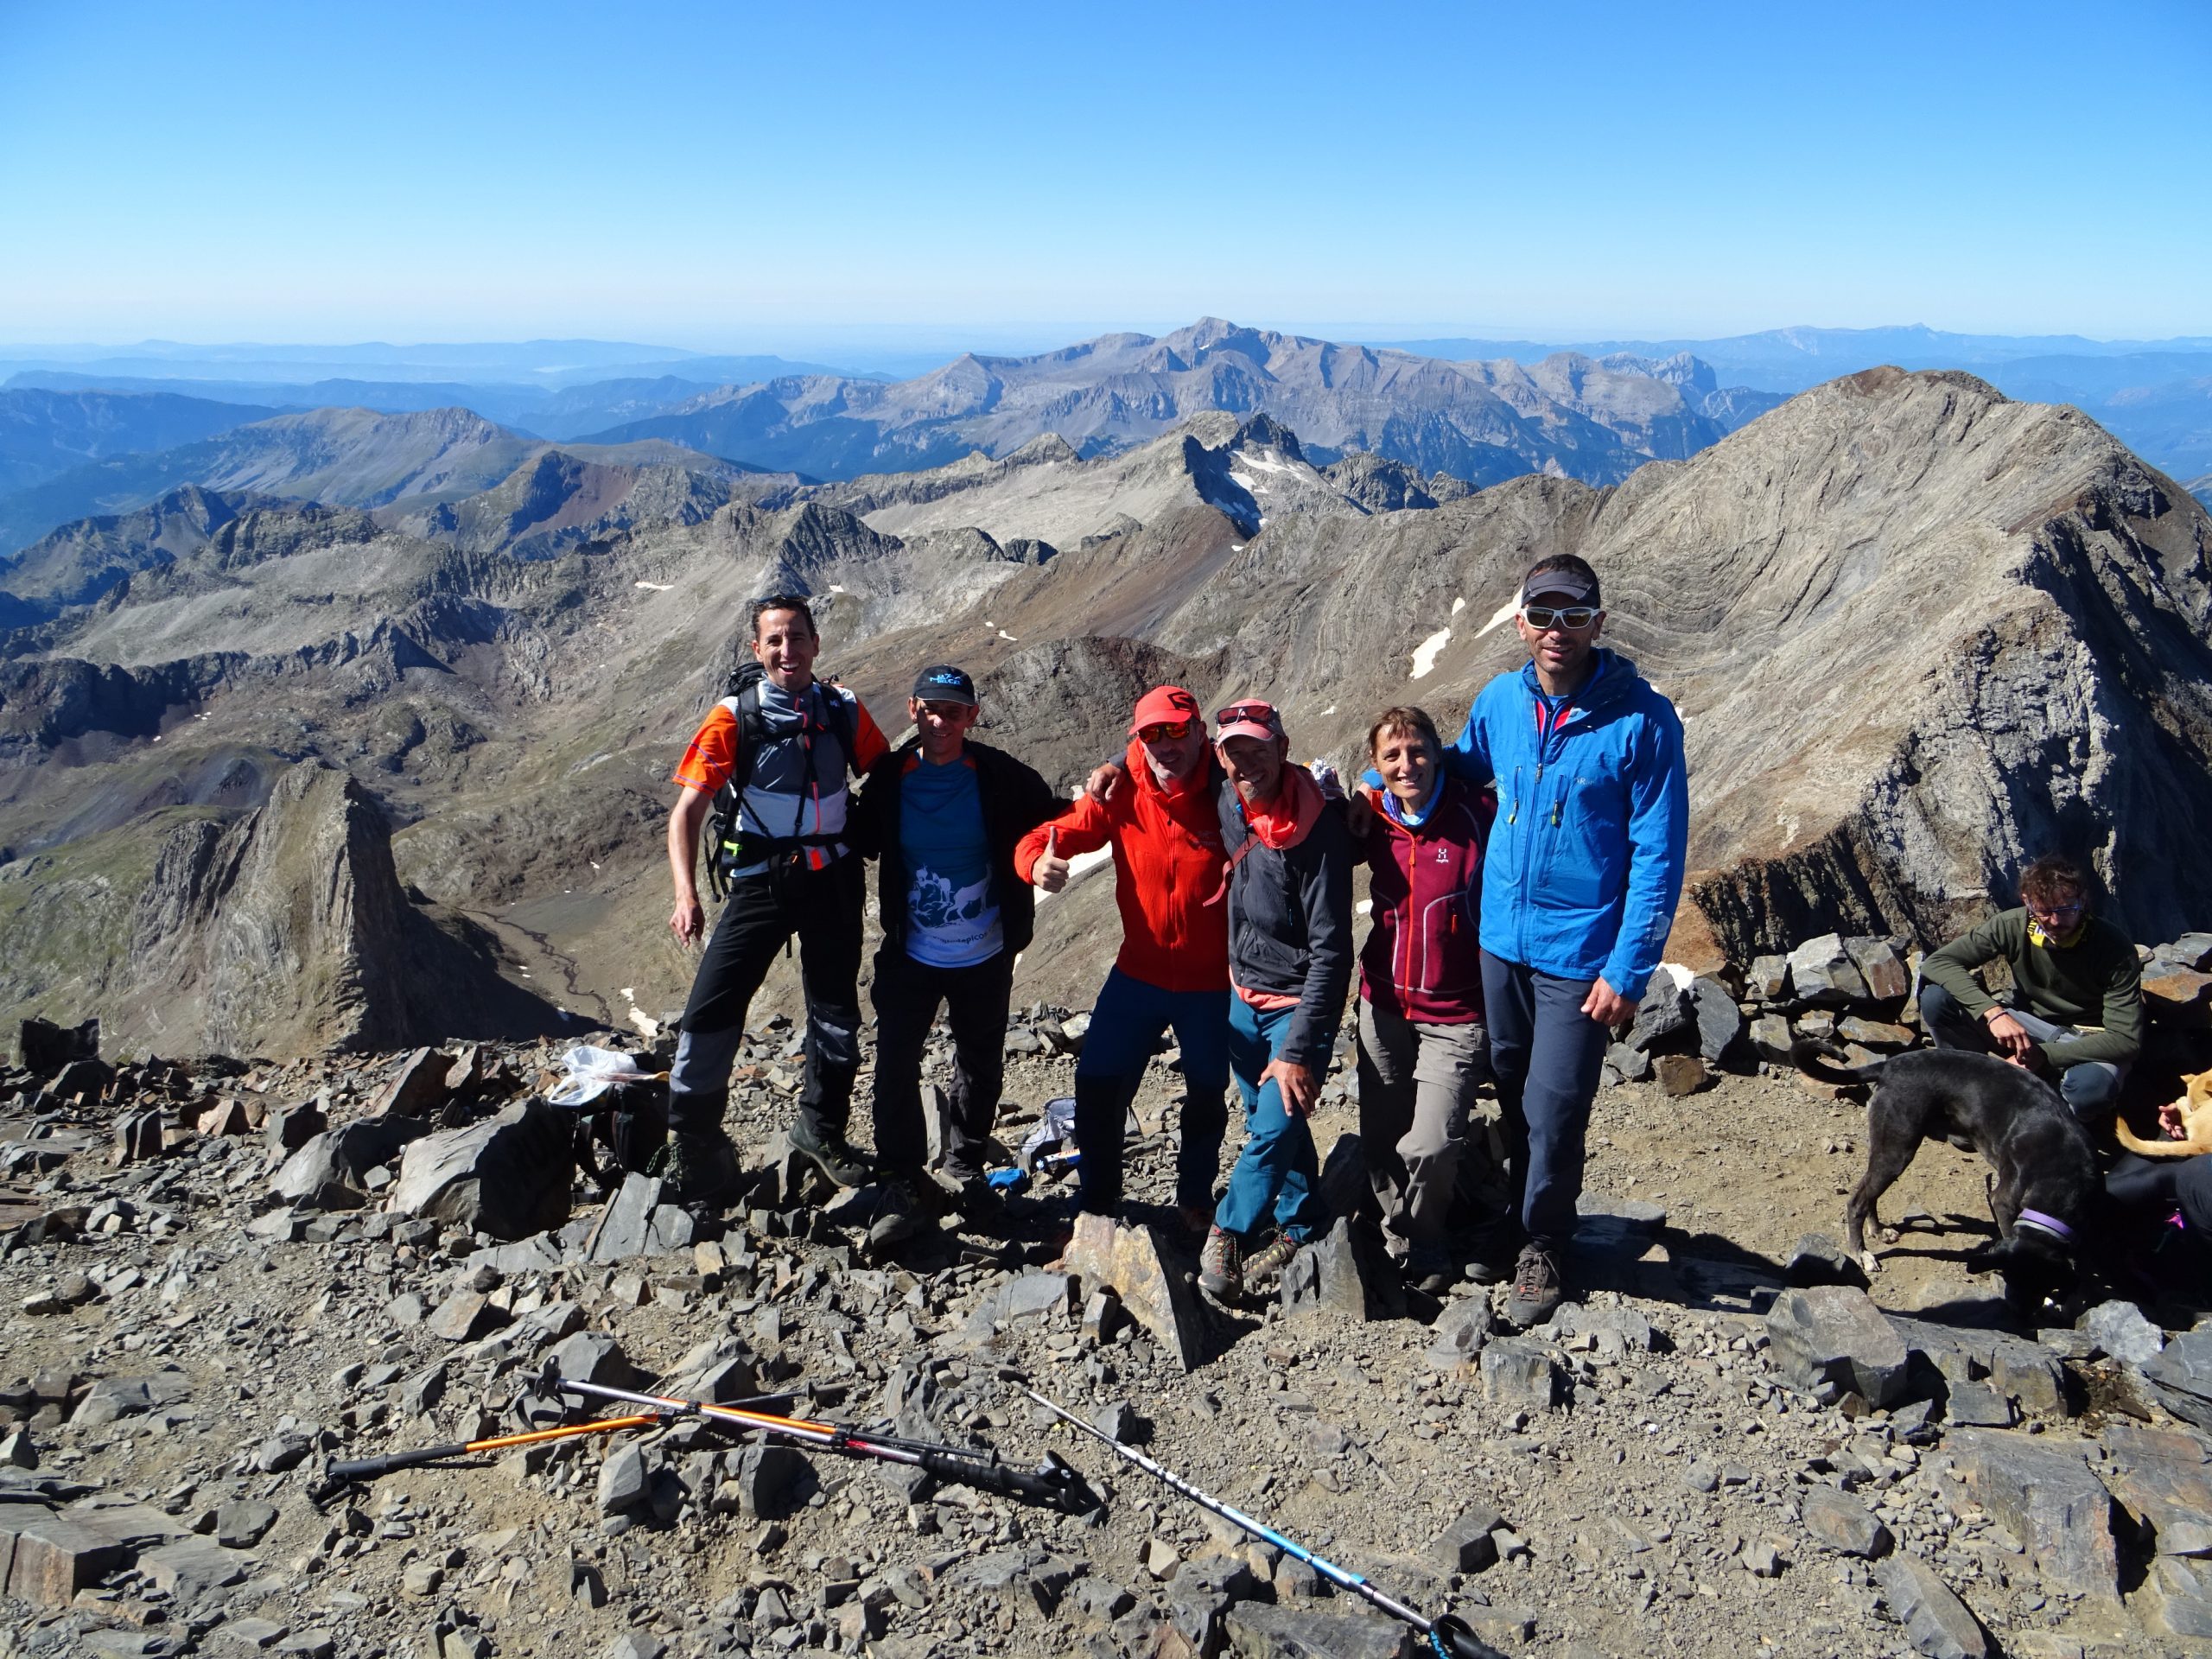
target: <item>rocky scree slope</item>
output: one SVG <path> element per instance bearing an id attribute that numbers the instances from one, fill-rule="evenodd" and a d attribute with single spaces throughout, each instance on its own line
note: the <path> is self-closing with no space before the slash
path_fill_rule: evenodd
<path id="1" fill-rule="evenodd" d="M 0 1070 L 0 1279 L 14 1338 L 0 1373 L 0 1551 L 9 1651 L 29 1655 L 214 1652 L 741 1654 L 1410 1655 L 1408 1634 L 1057 1427 L 1018 1391 L 1024 1380 L 1425 1611 L 1452 1608 L 1506 1653 L 2126 1656 L 2183 1652 L 2212 1630 L 2202 1543 L 2212 1526 L 2212 1338 L 2181 1310 L 2105 1304 L 2034 1332 L 2004 1329 L 1988 1288 L 1923 1273 L 1912 1222 L 1877 1304 L 1804 1230 L 1857 1161 L 1854 1110 L 1792 1083 L 1728 1077 L 1696 1134 L 1643 1084 L 1601 1097 L 1572 1301 L 1535 1332 L 1506 1333 L 1487 1291 L 1404 1296 L 1349 1229 L 1301 1255 L 1276 1302 L 1224 1311 L 1195 1296 L 1188 1251 L 1155 1226 L 1094 1236 L 1050 1267 L 1044 1211 L 1018 1197 L 1000 1234 L 931 1228 L 880 1258 L 861 1250 L 871 1198 L 810 1191 L 779 1138 L 798 1081 L 780 1015 L 747 1041 L 731 1111 L 753 1179 L 725 1225 L 702 1227 L 639 1175 L 601 1185 L 568 1166 L 566 1137 L 536 1134 L 558 1048 L 486 1046 L 283 1065 L 218 1060 Z M 689 1425 L 518 1449 L 315 1497 L 328 1461 L 548 1426 L 565 1414 L 557 1376 L 725 1399 L 786 1388 L 793 1413 L 995 1447 L 1026 1467 L 1050 1447 L 1083 1471 L 1103 1507 L 1070 1517 L 823 1452 L 748 1444 Z M 1017 1137 L 1070 1082 L 1075 1021 L 1025 1009 L 1001 1133 Z M 1141 1090 L 1130 1195 L 1146 1215 L 1168 1215 L 1179 1080 L 1162 1056 Z M 1340 1054 L 1318 1122 L 1333 1193 L 1361 1188 Z M 1932 1147 L 1913 1189 L 1936 1214 L 1979 1209 L 1978 1165 Z M 1754 1167 L 1770 1211 L 1753 1230 L 1732 1224 Z M 942 1032 L 925 1061 L 931 1084 L 949 1075 Z"/>

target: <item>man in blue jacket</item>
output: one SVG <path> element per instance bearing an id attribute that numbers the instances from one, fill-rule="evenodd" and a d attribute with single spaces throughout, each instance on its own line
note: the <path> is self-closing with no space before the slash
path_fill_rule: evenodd
<path id="1" fill-rule="evenodd" d="M 1563 1297 L 1562 1258 L 1575 1226 L 1588 1121 L 1611 1028 L 1630 1020 L 1660 960 L 1683 883 L 1688 817 L 1681 726 L 1672 704 L 1640 677 L 1632 662 L 1596 644 L 1605 619 L 1597 574 L 1580 558 L 1564 554 L 1541 560 L 1524 577 L 1516 621 L 1531 662 L 1491 682 L 1478 695 L 1446 764 L 1473 783 L 1494 782 L 1499 803 L 1484 865 L 1480 939 L 1491 1051 L 1510 1156 L 1520 1227 L 1526 1234 L 1505 1311 L 1522 1329 L 1547 1319 Z"/>

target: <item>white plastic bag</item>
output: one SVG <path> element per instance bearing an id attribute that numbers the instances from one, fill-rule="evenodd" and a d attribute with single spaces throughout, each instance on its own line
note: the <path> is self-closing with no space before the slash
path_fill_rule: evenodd
<path id="1" fill-rule="evenodd" d="M 575 1107 L 588 1103 L 613 1086 L 656 1075 L 641 1070 L 632 1055 L 588 1045 L 579 1045 L 563 1057 L 564 1078 L 544 1096 L 547 1103 L 559 1107 Z"/>

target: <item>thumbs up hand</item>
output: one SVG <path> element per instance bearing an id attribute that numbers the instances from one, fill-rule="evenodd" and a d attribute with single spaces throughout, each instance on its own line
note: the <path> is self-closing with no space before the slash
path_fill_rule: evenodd
<path id="1" fill-rule="evenodd" d="M 1041 893 L 1055 893 L 1065 887 L 1070 872 L 1070 861 L 1058 855 L 1057 848 L 1057 828 L 1049 829 L 1045 848 L 1033 864 L 1031 878 L 1033 883 Z"/>

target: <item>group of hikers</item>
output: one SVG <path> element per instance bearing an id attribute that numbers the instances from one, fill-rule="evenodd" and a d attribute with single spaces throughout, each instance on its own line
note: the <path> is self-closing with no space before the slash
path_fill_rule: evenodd
<path id="1" fill-rule="evenodd" d="M 1294 764 L 1281 711 L 1255 696 L 1206 712 L 1185 688 L 1154 686 L 1132 709 L 1127 749 L 1065 801 L 1032 766 L 970 736 L 981 710 L 971 677 L 951 664 L 923 669 L 906 705 L 914 736 L 895 749 L 850 691 L 814 676 L 820 635 L 804 597 L 778 594 L 753 604 L 750 665 L 707 715 L 681 762 L 668 842 L 678 939 L 702 937 L 696 851 L 718 794 L 730 804 L 709 851 L 730 893 L 697 969 L 671 1072 L 666 1175 L 681 1203 L 712 1205 L 737 1190 L 740 1162 L 722 1122 L 748 1007 L 777 953 L 796 937 L 806 1006 L 804 1079 L 789 1143 L 841 1187 L 876 1186 L 870 1245 L 886 1249 L 946 1212 L 986 1220 L 1001 1204 L 983 1165 L 1001 1099 L 1014 961 L 1033 936 L 1038 894 L 1062 892 L 1084 855 L 1110 852 L 1122 939 L 1091 1011 L 1073 1085 L 1079 1209 L 1111 1217 L 1122 1207 L 1124 1128 L 1148 1062 L 1172 1033 L 1183 1084 L 1174 1204 L 1210 1295 L 1232 1303 L 1262 1294 L 1302 1244 L 1329 1226 L 1312 1128 L 1357 959 L 1357 1071 L 1360 1146 L 1389 1247 L 1408 1282 L 1428 1291 L 1510 1279 L 1506 1316 L 1522 1327 L 1542 1322 L 1562 1300 L 1592 1103 L 1612 1030 L 1631 1019 L 1661 959 L 1682 887 L 1688 810 L 1681 725 L 1672 705 L 1600 638 L 1605 619 L 1597 572 L 1565 554 L 1528 570 L 1513 614 L 1529 660 L 1485 685 L 1452 741 L 1416 706 L 1382 710 L 1368 733 L 1367 769 L 1347 797 L 1327 768 Z M 1928 958 L 1920 1007 L 1939 1045 L 1983 1046 L 2055 1077 L 2082 1114 L 2110 1107 L 2139 1040 L 2141 1004 L 2133 945 L 2088 911 L 2079 870 L 2050 859 L 2026 872 L 2025 902 Z M 876 860 L 882 940 L 874 961 L 874 1154 L 855 1150 L 846 1135 L 859 1065 L 864 859 Z M 1504 1148 L 1503 1207 L 1471 1218 L 1466 1198 L 1472 1099 L 1493 1085 Z M 954 1063 L 941 1165 L 930 1168 L 919 1072 L 939 1010 L 950 1025 Z M 1224 1186 L 1217 1179 L 1233 1078 L 1247 1130 Z M 2013 964 L 2010 1003 L 1984 993 L 1972 969 L 2000 956 Z M 1355 950 L 1354 868 L 1367 867 L 1372 925 Z"/>
<path id="2" fill-rule="evenodd" d="M 1206 713 L 1185 688 L 1152 687 L 1131 711 L 1127 749 L 1065 802 L 1031 766 L 969 735 L 981 711 L 971 677 L 950 664 L 924 669 L 907 702 L 915 735 L 895 750 L 852 694 L 813 675 L 820 635 L 804 597 L 773 594 L 753 606 L 751 675 L 712 708 L 677 769 L 668 843 L 680 940 L 702 936 L 696 852 L 715 796 L 730 791 L 726 830 L 709 849 L 730 884 L 687 1003 L 671 1076 L 667 1174 L 681 1202 L 710 1204 L 736 1189 L 740 1167 L 722 1121 L 747 1008 L 777 952 L 796 937 L 806 1003 L 804 1080 L 790 1144 L 841 1186 L 878 1186 L 871 1243 L 890 1245 L 948 1210 L 986 1216 L 997 1202 L 982 1163 L 999 1104 L 1014 959 L 1033 937 L 1037 895 L 1065 888 L 1076 858 L 1110 849 L 1122 939 L 1091 1013 L 1073 1083 L 1079 1208 L 1111 1216 L 1122 1206 L 1124 1128 L 1149 1060 L 1172 1032 L 1183 1084 L 1175 1208 L 1199 1249 L 1201 1286 L 1226 1301 L 1260 1293 L 1328 1222 L 1312 1128 L 1356 965 L 1360 1141 L 1392 1253 L 1421 1287 L 1510 1277 L 1510 1316 L 1534 1325 L 1558 1305 L 1583 1173 L 1586 1128 L 1611 1027 L 1630 1016 L 1658 963 L 1681 887 L 1688 800 L 1679 719 L 1628 660 L 1598 643 L 1605 620 L 1597 573 L 1565 555 L 1529 571 L 1515 613 L 1530 661 L 1486 687 L 1452 742 L 1420 708 L 1387 709 L 1370 729 L 1368 771 L 1351 796 L 1293 760 L 1281 711 L 1255 696 Z M 1462 1249 L 1452 1245 L 1474 1090 L 1488 1081 L 1500 1102 L 1510 1204 Z M 872 1159 L 847 1139 L 859 1053 L 863 859 L 876 860 L 882 936 L 872 979 L 877 1034 Z M 925 1043 L 942 1008 L 955 1057 L 942 1168 L 929 1169 L 919 1076 Z M 1231 1079 L 1245 1111 L 1243 1145 L 1217 1192 Z M 1354 868 L 1368 867 L 1373 925 L 1355 947 Z"/>

